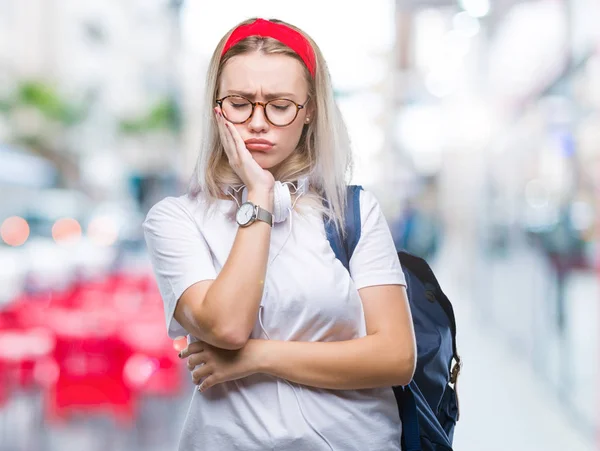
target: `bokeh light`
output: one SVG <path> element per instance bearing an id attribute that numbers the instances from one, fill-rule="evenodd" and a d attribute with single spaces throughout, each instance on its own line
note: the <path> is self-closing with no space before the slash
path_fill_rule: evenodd
<path id="1" fill-rule="evenodd" d="M 2 225 L 0 227 L 0 235 L 5 243 L 11 246 L 22 246 L 27 240 L 30 233 L 30 229 L 26 220 L 17 216 L 12 216 L 3 221 Z"/>
<path id="2" fill-rule="evenodd" d="M 52 236 L 55 241 L 60 244 L 67 243 L 77 242 L 81 238 L 82 232 L 81 226 L 77 220 L 70 218 L 63 218 L 58 220 L 57 220 L 52 228 Z"/>

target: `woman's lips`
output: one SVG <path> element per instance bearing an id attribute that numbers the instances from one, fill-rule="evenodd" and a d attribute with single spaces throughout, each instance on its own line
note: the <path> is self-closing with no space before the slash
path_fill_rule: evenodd
<path id="1" fill-rule="evenodd" d="M 253 151 L 267 151 L 271 149 L 274 145 L 274 144 L 269 141 L 261 139 L 250 139 L 245 141 L 246 146 L 248 150 Z"/>

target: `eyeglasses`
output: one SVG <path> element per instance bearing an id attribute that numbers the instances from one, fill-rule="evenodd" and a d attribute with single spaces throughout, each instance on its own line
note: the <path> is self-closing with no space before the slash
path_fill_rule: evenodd
<path id="1" fill-rule="evenodd" d="M 252 102 L 244 97 L 235 95 L 231 95 L 216 100 L 216 104 L 220 106 L 223 116 L 229 121 L 235 124 L 241 124 L 247 122 L 252 116 L 257 105 L 263 106 L 265 116 L 268 122 L 275 126 L 282 127 L 289 125 L 295 121 L 300 110 L 309 102 L 308 98 L 304 104 L 300 104 L 288 99 L 274 99 L 267 102 Z"/>

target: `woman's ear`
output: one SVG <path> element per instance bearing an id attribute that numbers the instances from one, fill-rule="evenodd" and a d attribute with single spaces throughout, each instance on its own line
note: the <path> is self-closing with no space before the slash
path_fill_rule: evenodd
<path id="1" fill-rule="evenodd" d="M 308 105 L 306 108 L 306 113 L 304 123 L 307 124 L 311 123 L 313 121 L 314 117 L 314 107 L 311 106 L 313 105 Z"/>

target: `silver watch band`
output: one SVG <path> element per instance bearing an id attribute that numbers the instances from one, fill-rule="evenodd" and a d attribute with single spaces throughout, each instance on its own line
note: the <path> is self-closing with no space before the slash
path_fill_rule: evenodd
<path id="1" fill-rule="evenodd" d="M 272 227 L 273 225 L 273 215 L 268 211 L 264 209 L 257 205 L 255 205 L 256 219 L 267 223 Z"/>

